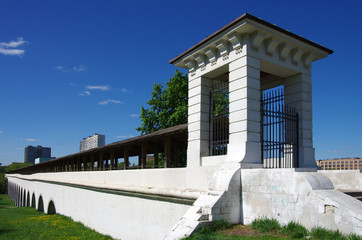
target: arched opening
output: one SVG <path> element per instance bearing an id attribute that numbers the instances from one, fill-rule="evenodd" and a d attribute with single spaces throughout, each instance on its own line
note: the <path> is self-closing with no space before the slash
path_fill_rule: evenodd
<path id="1" fill-rule="evenodd" d="M 56 209 L 54 204 L 53 201 L 50 201 L 48 207 L 47 214 L 52 214 L 50 215 L 56 214 Z"/>
<path id="2" fill-rule="evenodd" d="M 23 193 L 21 187 L 19 190 L 19 200 L 18 198 L 19 202 L 18 200 L 18 206 L 21 207 L 22 205 Z"/>
<path id="3" fill-rule="evenodd" d="M 31 207 L 34 207 L 35 209 L 36 205 L 35 195 L 34 192 L 32 196 Z"/>
<path id="4" fill-rule="evenodd" d="M 38 205 L 38 206 L 37 210 L 43 212 L 44 212 L 44 208 L 42 196 L 39 196 Z"/>
<path id="5" fill-rule="evenodd" d="M 24 188 L 23 195 L 23 202 L 22 206 L 26 206 L 26 191 Z"/>
<path id="6" fill-rule="evenodd" d="M 29 190 L 27 194 L 27 199 L 26 206 L 30 207 L 30 195 Z"/>

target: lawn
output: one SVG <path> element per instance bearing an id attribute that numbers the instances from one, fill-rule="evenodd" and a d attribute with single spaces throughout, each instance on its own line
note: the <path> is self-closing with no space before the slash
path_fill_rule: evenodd
<path id="1" fill-rule="evenodd" d="M 210 226 L 202 228 L 199 232 L 195 233 L 191 237 L 183 238 L 183 240 L 251 240 L 255 239 L 268 240 L 280 240 L 299 239 L 304 240 L 308 239 L 313 240 L 361 240 L 361 237 L 354 234 L 346 235 L 342 234 L 338 231 L 332 231 L 317 227 L 309 231 L 304 227 L 299 224 L 292 222 L 286 225 L 281 225 L 274 219 L 263 218 L 254 220 L 251 225 L 232 225 L 224 220 L 213 222 Z"/>
<path id="2" fill-rule="evenodd" d="M 71 239 L 76 240 L 85 239 L 89 240 L 112 239 L 111 237 L 100 234 L 95 231 L 88 228 L 79 222 L 75 222 L 70 218 L 58 214 L 52 215 L 48 215 L 33 208 L 27 207 L 20 207 L 18 208 L 13 204 L 8 195 L 0 195 L 0 240 L 4 239 L 9 240 L 15 239 L 13 240 L 23 239 L 21 240 L 32 239 Z"/>

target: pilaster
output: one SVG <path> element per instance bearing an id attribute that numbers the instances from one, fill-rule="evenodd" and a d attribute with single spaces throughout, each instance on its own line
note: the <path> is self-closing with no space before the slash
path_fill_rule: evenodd
<path id="1" fill-rule="evenodd" d="M 285 89 L 285 103 L 295 108 L 299 118 L 299 122 L 298 123 L 299 127 L 298 132 L 299 140 L 299 168 L 316 168 L 316 165 L 313 144 L 312 104 L 312 84 L 311 75 L 302 73 L 286 79 L 284 83 Z"/>
<path id="2" fill-rule="evenodd" d="M 253 167 L 261 167 L 260 119 L 260 60 L 245 54 L 244 56 L 234 61 L 229 64 L 229 99 L 230 103 L 229 110 L 229 120 L 230 124 L 229 135 L 229 143 L 228 148 L 227 161 L 236 162 L 241 162 L 242 166 L 246 168 Z"/>
<path id="3" fill-rule="evenodd" d="M 210 92 L 212 88 L 212 80 L 204 77 L 199 77 L 192 79 L 189 73 L 189 87 L 188 94 L 189 92 L 188 107 L 188 132 L 187 167 L 197 167 L 201 165 L 201 157 L 209 155 L 209 119 L 210 97 Z"/>

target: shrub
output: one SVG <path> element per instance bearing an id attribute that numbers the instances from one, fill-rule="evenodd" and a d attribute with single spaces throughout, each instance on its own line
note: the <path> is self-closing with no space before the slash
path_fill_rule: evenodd
<path id="1" fill-rule="evenodd" d="M 294 222 L 291 222 L 281 228 L 280 233 L 282 234 L 291 236 L 293 238 L 299 238 L 306 237 L 308 234 L 308 230 L 304 227 L 301 225 Z"/>
<path id="2" fill-rule="evenodd" d="M 312 239 L 321 240 L 347 240 L 347 238 L 337 230 L 338 231 L 334 231 L 328 230 L 320 227 L 316 227 L 311 230 L 310 234 L 312 238 Z"/>
<path id="3" fill-rule="evenodd" d="M 278 232 L 281 228 L 280 224 L 279 223 L 276 219 L 269 219 L 264 217 L 264 218 L 259 219 L 255 219 L 251 224 L 252 228 L 260 232 L 265 233 L 274 232 Z"/>

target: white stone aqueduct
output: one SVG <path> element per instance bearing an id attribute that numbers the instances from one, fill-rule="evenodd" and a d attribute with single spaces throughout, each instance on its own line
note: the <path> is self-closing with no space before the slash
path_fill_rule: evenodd
<path id="1" fill-rule="evenodd" d="M 118 239 L 178 239 L 191 234 L 204 225 L 216 220 L 225 219 L 233 223 L 249 224 L 255 219 L 263 216 L 278 219 L 283 225 L 294 220 L 309 228 L 320 226 L 348 233 L 362 234 L 362 203 L 355 199 L 335 189 L 333 185 L 347 186 L 349 190 L 362 191 L 361 172 L 353 171 L 347 173 L 333 172 L 326 174 L 317 171 L 314 156 L 312 114 L 312 88 L 311 65 L 315 61 L 326 57 L 334 51 L 246 13 L 227 25 L 170 61 L 174 66 L 189 69 L 187 166 L 182 168 L 158 168 L 129 170 L 95 171 L 79 171 L 79 167 L 69 172 L 29 172 L 25 175 L 27 169 L 7 174 L 9 194 L 17 206 L 33 206 L 48 213 L 56 212 L 71 217 L 100 232 Z M 298 114 L 298 152 L 299 166 L 291 165 L 287 168 L 266 168 L 262 161 L 261 92 L 278 86 L 284 86 L 284 102 L 293 107 Z M 216 81 L 222 81 L 228 85 L 228 125 L 223 129 L 228 129 L 227 153 L 213 157 L 210 150 L 211 129 L 213 125 L 210 119 L 210 93 Z M 167 142 L 165 152 L 169 152 L 171 141 Z M 346 181 L 342 184 L 336 182 L 340 179 L 341 175 Z M 147 149 L 143 147 L 142 153 L 143 159 Z M 65 170 L 63 166 L 53 165 Z"/>

